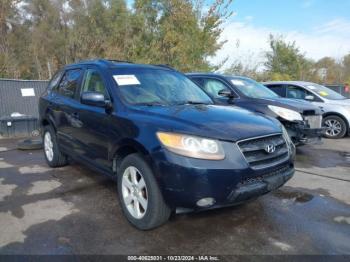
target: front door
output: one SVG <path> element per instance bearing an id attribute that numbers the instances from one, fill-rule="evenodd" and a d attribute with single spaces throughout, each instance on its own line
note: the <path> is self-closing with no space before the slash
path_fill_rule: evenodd
<path id="1" fill-rule="evenodd" d="M 92 161 L 99 167 L 108 170 L 109 172 L 112 166 L 110 161 L 108 161 L 110 132 L 111 120 L 110 122 L 111 115 L 106 108 L 82 104 L 81 104 L 79 112 L 79 120 L 81 121 L 82 127 L 78 138 L 84 146 L 84 157 Z M 97 68 L 87 68 L 81 88 L 80 95 L 85 92 L 95 92 L 102 93 L 105 97 L 106 100 L 110 100 L 110 95 L 108 91 L 106 82 L 103 77 L 103 75 L 99 72 Z"/>

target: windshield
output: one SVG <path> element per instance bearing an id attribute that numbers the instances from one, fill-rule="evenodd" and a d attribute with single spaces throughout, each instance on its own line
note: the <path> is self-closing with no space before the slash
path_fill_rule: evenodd
<path id="1" fill-rule="evenodd" d="M 328 88 L 324 86 L 312 83 L 312 84 L 310 83 L 305 86 L 322 97 L 332 100 L 342 100 L 346 99 L 345 97 L 329 88 Z"/>
<path id="2" fill-rule="evenodd" d="M 253 98 L 274 98 L 279 97 L 278 95 L 263 85 L 251 79 L 235 78 L 230 77 L 229 80 L 236 88 L 246 96 Z"/>
<path id="3" fill-rule="evenodd" d="M 212 104 L 212 101 L 205 92 L 185 76 L 175 71 L 172 71 L 160 69 L 134 69 L 126 68 L 124 69 L 120 69 L 113 71 L 113 77 L 118 86 L 119 89 L 122 96 L 129 104 L 136 105 L 168 105 L 191 104 Z"/>

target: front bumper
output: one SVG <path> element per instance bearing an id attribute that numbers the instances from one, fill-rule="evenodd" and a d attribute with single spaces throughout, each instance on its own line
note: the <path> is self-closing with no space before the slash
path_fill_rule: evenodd
<path id="1" fill-rule="evenodd" d="M 280 187 L 294 175 L 294 169 L 292 156 L 284 162 L 272 167 L 261 170 L 257 170 L 251 169 L 238 149 L 231 150 L 236 146 L 231 143 L 222 143 L 226 153 L 225 159 L 221 161 L 214 161 L 195 159 L 180 156 L 163 149 L 161 149 L 153 155 L 153 168 L 165 200 L 168 205 L 172 208 L 182 208 L 194 210 L 207 209 L 233 205 L 240 203 L 267 193 Z M 204 198 L 214 198 L 215 204 L 209 207 L 197 207 L 197 201 Z"/>
<path id="2" fill-rule="evenodd" d="M 296 145 L 315 144 L 320 143 L 325 131 L 325 128 L 310 128 L 303 122 L 294 123 L 288 122 L 282 122 L 286 129 L 294 144 Z"/>

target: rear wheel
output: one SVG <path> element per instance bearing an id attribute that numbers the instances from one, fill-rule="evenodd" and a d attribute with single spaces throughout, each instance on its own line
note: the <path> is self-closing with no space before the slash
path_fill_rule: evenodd
<path id="1" fill-rule="evenodd" d="M 139 229 L 143 230 L 147 230 L 155 228 L 165 223 L 169 218 L 171 211 L 165 203 L 151 169 L 141 155 L 137 154 L 131 154 L 122 161 L 120 169 L 120 174 L 118 174 L 118 192 L 123 211 L 129 222 Z"/>
<path id="2" fill-rule="evenodd" d="M 44 127 L 43 134 L 43 144 L 45 156 L 47 162 L 50 167 L 59 167 L 64 166 L 68 163 L 67 156 L 65 155 L 60 151 L 57 143 L 56 134 L 55 130 L 50 126 L 49 125 Z"/>
<path id="3" fill-rule="evenodd" d="M 326 129 L 325 136 L 327 138 L 336 139 L 341 138 L 345 136 L 347 130 L 347 126 L 345 122 L 341 117 L 333 115 L 329 116 L 328 116 L 323 119 L 323 125 Z"/>

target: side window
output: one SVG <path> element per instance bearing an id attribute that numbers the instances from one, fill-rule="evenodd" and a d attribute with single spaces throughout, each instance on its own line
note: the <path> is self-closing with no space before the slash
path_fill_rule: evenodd
<path id="1" fill-rule="evenodd" d="M 286 97 L 286 90 L 284 85 L 271 85 L 267 86 L 268 88 L 277 94 L 282 97 Z"/>
<path id="2" fill-rule="evenodd" d="M 202 79 L 198 78 L 190 78 L 192 81 L 200 87 L 202 88 L 203 87 L 203 83 Z"/>
<path id="3" fill-rule="evenodd" d="M 286 96 L 287 98 L 296 99 L 305 99 L 306 94 L 307 96 L 306 90 L 303 89 L 299 87 L 295 86 L 288 85 L 286 91 Z"/>
<path id="4" fill-rule="evenodd" d="M 214 79 L 209 79 L 203 79 L 202 89 L 214 98 L 221 98 L 223 97 L 218 94 L 220 90 L 229 90 L 226 86 L 225 84 L 218 80 Z"/>
<path id="5" fill-rule="evenodd" d="M 58 71 L 52 78 L 48 85 L 48 89 L 51 90 L 55 89 L 59 86 L 58 85 L 63 73 L 62 71 Z"/>
<path id="6" fill-rule="evenodd" d="M 75 69 L 71 70 L 68 70 L 63 77 L 59 85 L 59 91 L 58 89 L 59 94 L 72 98 L 74 98 L 75 93 L 78 88 L 79 81 L 81 77 L 82 73 L 82 70 L 80 69 Z"/>
<path id="7" fill-rule="evenodd" d="M 84 85 L 83 83 L 82 93 L 85 92 L 98 92 L 104 94 L 104 95 L 107 99 L 108 95 L 108 94 L 103 81 L 102 77 L 97 71 L 92 69 L 88 69 L 86 72 L 85 76 Z"/>

